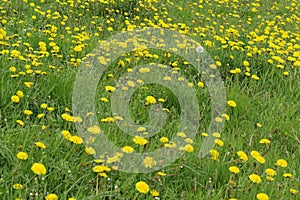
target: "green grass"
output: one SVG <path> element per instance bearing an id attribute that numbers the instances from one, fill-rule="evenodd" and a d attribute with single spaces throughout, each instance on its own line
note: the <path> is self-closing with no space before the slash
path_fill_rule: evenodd
<path id="1" fill-rule="evenodd" d="M 107 1 L 109 4 L 93 1 L 47 1 L 43 3 L 39 1 L 4 1 L 0 1 L 0 193 L 0 199 L 45 199 L 48 194 L 54 193 L 61 199 L 77 198 L 82 199 L 155 199 L 150 193 L 142 194 L 136 190 L 135 184 L 140 181 L 145 181 L 151 189 L 160 192 L 159 199 L 256 199 L 257 193 L 266 193 L 270 199 L 298 199 L 299 194 L 291 194 L 290 188 L 299 189 L 299 170 L 300 92 L 300 78 L 299 67 L 296 62 L 299 58 L 299 5 L 296 0 L 280 1 L 261 1 L 256 13 L 252 10 L 256 5 L 248 1 L 156 1 Z M 225 122 L 220 138 L 225 145 L 212 147 L 219 152 L 218 160 L 213 160 L 211 155 L 199 158 L 199 150 L 205 139 L 202 133 L 206 132 L 211 119 L 211 106 L 209 92 L 204 81 L 205 88 L 197 87 L 197 83 L 202 80 L 190 64 L 184 63 L 185 59 L 173 54 L 168 57 L 164 50 L 150 49 L 148 53 L 159 57 L 140 56 L 136 51 L 121 56 L 109 66 L 98 83 L 95 100 L 97 121 L 113 115 L 110 105 L 112 94 L 104 89 L 108 85 L 115 86 L 120 78 L 130 69 L 149 62 L 164 64 L 176 69 L 176 64 L 187 81 L 193 83 L 200 111 L 199 125 L 193 143 L 194 151 L 183 155 L 171 164 L 161 169 L 167 176 L 159 176 L 156 171 L 148 173 L 126 173 L 112 168 L 105 178 L 92 171 L 97 164 L 93 155 L 87 155 L 84 144 L 75 144 L 62 136 L 61 132 L 66 129 L 73 135 L 80 135 L 73 122 L 65 121 L 61 115 L 65 113 L 73 115 L 72 101 L 73 87 L 77 73 L 87 54 L 97 47 L 98 42 L 129 28 L 128 23 L 135 28 L 150 26 L 167 27 L 188 35 L 202 44 L 214 60 L 221 62 L 218 68 L 224 82 L 227 100 L 234 100 L 238 106 L 234 107 L 227 106 L 226 114 L 230 115 L 230 120 Z M 167 100 L 160 105 L 170 111 L 166 113 L 166 123 L 158 133 L 150 138 L 148 145 L 140 146 L 132 142 L 132 135 L 121 130 L 116 123 L 100 123 L 101 130 L 119 147 L 130 145 L 138 152 L 150 152 L 162 146 L 161 137 L 171 138 L 177 134 L 182 112 L 176 95 L 165 87 L 155 84 L 147 84 L 134 91 L 129 103 L 132 120 L 141 125 L 150 123 L 150 106 L 145 104 L 146 97 L 151 95 L 157 99 L 162 98 Z M 43 163 L 48 171 L 45 175 L 36 175 L 30 168 L 35 163 Z M 259 151 L 265 159 L 265 163 L 260 163 L 249 154 L 254 150 Z M 266 168 L 274 168 L 277 173 L 272 181 L 267 181 Z M 39 42 L 46 42 L 49 56 L 41 56 Z M 24 94 L 19 103 L 13 103 L 10 98 L 21 90 Z M 263 181 L 258 184 L 252 182 L 248 176 L 254 173 L 260 175 Z M 239 150 L 248 154 L 249 160 L 245 163 L 236 155 Z M 28 153 L 28 160 L 19 160 L 16 155 L 20 151 Z M 285 159 L 289 165 L 284 168 L 275 165 L 278 159 Z M 237 166 L 241 170 L 237 175 L 229 171 L 229 166 Z M 17 50 L 25 58 L 11 56 L 12 50 Z M 42 142 L 48 147 L 43 149 L 36 146 L 34 142 Z M 259 144 L 262 138 L 270 139 L 270 144 Z M 41 108 L 42 103 L 54 108 L 53 111 Z M 23 189 L 14 189 L 13 184 L 23 184 Z M 78 45 L 82 45 L 82 51 L 77 52 L 73 49 Z M 230 71 L 240 67 L 241 73 L 234 74 Z M 27 117 L 23 110 L 30 110 L 34 113 Z M 112 167 L 104 156 L 103 165 Z M 245 60 L 249 62 L 249 69 L 242 65 Z M 285 178 L 283 173 L 291 173 L 293 177 Z M 59 48 L 58 52 L 51 47 L 50 42 Z M 19 125 L 15 120 L 23 120 L 24 126 Z M 25 82 L 33 82 L 31 87 L 26 87 Z M 250 75 L 257 75 L 259 80 L 252 79 Z M 110 102 L 99 101 L 105 96 Z M 282 63 L 274 56 L 278 56 L 285 62 Z M 38 114 L 44 114 L 43 118 L 38 118 Z M 15 72 L 11 70 L 12 65 L 16 68 Z M 118 62 L 124 61 L 124 66 Z"/>

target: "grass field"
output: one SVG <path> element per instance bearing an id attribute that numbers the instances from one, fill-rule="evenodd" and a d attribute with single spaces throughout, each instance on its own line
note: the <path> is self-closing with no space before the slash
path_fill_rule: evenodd
<path id="1" fill-rule="evenodd" d="M 263 1 L 233 0 L 186 0 L 149 0 L 145 1 L 131 0 L 48 0 L 0 0 L 0 172 L 0 200 L 43 199 L 49 200 L 62 199 L 72 200 L 113 199 L 244 199 L 273 200 L 299 199 L 300 181 L 300 139 L 300 3 L 296 0 Z M 93 146 L 78 129 L 83 120 L 75 115 L 72 99 L 77 74 L 87 59 L 87 55 L 97 50 L 99 43 L 119 33 L 145 27 L 169 29 L 199 42 L 214 61 L 225 87 L 226 96 L 220 96 L 220 100 L 225 99 L 227 109 L 216 119 L 210 118 L 213 107 L 210 86 L 198 73 L 187 59 L 167 50 L 140 48 L 118 56 L 103 73 L 97 86 L 94 101 L 96 110 L 88 115 L 96 117 L 98 125 L 88 130 L 94 139 L 103 135 L 121 149 L 117 152 L 102 153 L 105 145 Z M 181 89 L 177 95 L 165 86 L 146 82 L 144 86 L 134 70 L 138 66 L 147 63 L 159 63 L 167 66 L 171 75 L 163 79 L 179 78 L 175 82 L 186 83 L 185 88 L 195 92 L 198 110 L 183 111 L 179 97 L 190 100 Z M 144 158 L 138 169 L 145 169 L 149 173 L 128 173 L 122 169 L 127 161 L 132 165 L 138 164 L 128 160 L 135 153 L 148 153 L 160 148 L 178 150 L 185 153 L 169 164 L 159 168 L 159 161 L 149 156 Z M 123 99 L 113 100 L 118 88 L 126 91 L 136 87 L 128 102 L 128 112 L 138 130 L 126 132 L 118 126 L 124 119 L 114 113 L 112 102 L 119 110 L 125 105 Z M 198 125 L 193 133 L 195 138 L 178 131 L 183 115 L 199 116 L 195 121 Z M 157 133 L 144 128 L 154 120 L 154 109 L 158 109 L 165 116 L 165 123 Z M 206 156 L 199 156 L 199 150 L 208 138 L 213 138 L 214 144 Z M 207 129 L 213 119 L 218 123 L 224 123 L 222 130 L 213 133 Z M 122 85 L 118 81 L 125 76 L 138 79 Z M 174 137 L 180 137 L 184 143 L 172 143 Z M 168 159 L 168 155 L 161 154 L 160 157 Z M 142 68 L 146 72 L 155 68 Z M 103 64 L 109 61 L 98 59 Z M 102 138 L 95 140 L 101 143 Z"/>

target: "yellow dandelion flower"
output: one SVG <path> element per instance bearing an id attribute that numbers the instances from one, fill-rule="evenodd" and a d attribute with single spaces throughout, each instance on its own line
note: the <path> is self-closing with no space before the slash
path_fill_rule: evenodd
<path id="1" fill-rule="evenodd" d="M 123 152 L 128 153 L 133 153 L 134 152 L 134 148 L 133 148 L 129 146 L 124 146 L 122 149 Z"/>
<path id="2" fill-rule="evenodd" d="M 165 108 L 162 108 L 163 111 L 170 112 L 169 109 Z"/>
<path id="3" fill-rule="evenodd" d="M 192 145 L 188 144 L 186 145 L 185 145 L 183 149 L 188 152 L 193 152 L 194 151 L 194 147 Z"/>
<path id="4" fill-rule="evenodd" d="M 74 116 L 74 120 L 72 121 L 76 122 L 80 122 L 78 123 L 82 122 L 82 118 L 77 116 Z"/>
<path id="5" fill-rule="evenodd" d="M 257 200 L 269 200 L 269 198 L 267 194 L 263 193 L 260 193 L 256 195 Z"/>
<path id="6" fill-rule="evenodd" d="M 216 117 L 215 120 L 216 122 L 220 123 L 224 120 L 220 117 Z"/>
<path id="7" fill-rule="evenodd" d="M 146 128 L 144 127 L 139 127 L 137 130 L 137 132 L 145 132 L 146 130 Z"/>
<path id="8" fill-rule="evenodd" d="M 133 87 L 135 87 L 135 83 L 133 81 L 129 81 L 127 82 L 128 86 Z"/>
<path id="9" fill-rule="evenodd" d="M 169 76 L 165 76 L 163 79 L 163 80 L 168 81 L 172 80 L 171 79 L 171 77 Z"/>
<path id="10" fill-rule="evenodd" d="M 216 138 L 220 138 L 221 136 L 221 134 L 217 132 L 214 132 L 213 131 L 212 136 Z"/>
<path id="11" fill-rule="evenodd" d="M 151 190 L 150 192 L 153 197 L 158 197 L 159 196 L 159 192 L 155 190 Z"/>
<path id="12" fill-rule="evenodd" d="M 106 172 L 110 172 L 111 170 L 112 169 L 108 167 L 103 165 L 98 165 L 93 167 L 93 171 L 97 173 Z"/>
<path id="13" fill-rule="evenodd" d="M 123 121 L 125 119 L 121 116 L 115 116 L 114 119 L 115 120 Z"/>
<path id="14" fill-rule="evenodd" d="M 178 131 L 177 136 L 184 138 L 186 138 L 187 137 L 185 133 L 181 132 L 179 132 Z"/>
<path id="15" fill-rule="evenodd" d="M 46 145 L 41 142 L 35 142 L 35 145 L 40 148 L 44 149 L 47 148 Z"/>
<path id="16" fill-rule="evenodd" d="M 297 192 L 299 191 L 293 188 L 290 188 L 290 190 L 289 190 L 291 194 L 295 195 L 295 194 L 299 193 Z"/>
<path id="17" fill-rule="evenodd" d="M 70 132 L 66 130 L 64 130 L 62 131 L 61 132 L 62 135 L 65 139 L 70 140 L 71 136 L 72 136 Z"/>
<path id="18" fill-rule="evenodd" d="M 243 66 L 245 67 L 249 67 L 249 65 L 250 65 L 248 61 L 243 61 Z"/>
<path id="19" fill-rule="evenodd" d="M 259 142 L 259 143 L 264 144 L 270 144 L 272 142 L 270 140 L 263 138 L 265 139 L 261 139 Z"/>
<path id="20" fill-rule="evenodd" d="M 9 68 L 9 71 L 12 72 L 16 72 L 17 69 L 15 69 L 17 68 L 13 66 Z"/>
<path id="21" fill-rule="evenodd" d="M 140 68 L 139 71 L 141 73 L 146 73 L 150 72 L 150 68 Z"/>
<path id="22" fill-rule="evenodd" d="M 102 172 L 103 173 L 98 173 L 99 176 L 106 178 L 108 177 L 107 174 Z"/>
<path id="23" fill-rule="evenodd" d="M 230 120 L 230 116 L 227 114 L 222 114 L 221 116 L 225 118 L 227 122 L 228 121 Z"/>
<path id="24" fill-rule="evenodd" d="M 256 123 L 256 126 L 259 128 L 263 127 L 262 126 L 262 124 L 260 123 Z"/>
<path id="25" fill-rule="evenodd" d="M 17 95 L 13 95 L 12 97 L 11 95 L 11 101 L 15 103 L 19 103 L 20 99 Z"/>
<path id="26" fill-rule="evenodd" d="M 293 175 L 290 173 L 285 173 L 282 175 L 286 178 L 291 178 Z"/>
<path id="27" fill-rule="evenodd" d="M 27 160 L 28 158 L 28 154 L 24 152 L 18 152 L 17 154 L 17 158 L 21 160 Z"/>
<path id="28" fill-rule="evenodd" d="M 240 172 L 239 168 L 236 166 L 230 166 L 229 169 L 229 171 L 234 173 L 237 174 Z"/>
<path id="29" fill-rule="evenodd" d="M 252 174 L 248 176 L 250 177 L 249 178 L 253 183 L 257 183 L 258 184 L 262 182 L 262 180 L 260 176 L 256 174 Z"/>
<path id="30" fill-rule="evenodd" d="M 56 110 L 52 107 L 48 107 L 47 110 L 50 111 L 50 112 Z"/>
<path id="31" fill-rule="evenodd" d="M 192 144 L 193 142 L 193 140 L 189 138 L 187 138 L 186 137 L 185 142 L 188 143 Z"/>
<path id="32" fill-rule="evenodd" d="M 16 91 L 18 92 L 16 93 L 19 98 L 20 98 L 24 97 L 24 93 L 23 92 L 19 90 L 20 91 Z"/>
<path id="33" fill-rule="evenodd" d="M 186 80 L 182 77 L 180 77 L 176 80 L 181 81 L 183 81 Z"/>
<path id="34" fill-rule="evenodd" d="M 109 164 L 117 162 L 120 162 L 120 157 L 116 155 L 108 158 L 107 158 L 106 162 Z"/>
<path id="35" fill-rule="evenodd" d="M 45 166 L 41 163 L 34 163 L 31 168 L 31 169 L 34 173 L 38 175 L 42 175 L 46 174 L 47 171 Z"/>
<path id="36" fill-rule="evenodd" d="M 255 80 L 259 80 L 260 78 L 256 75 L 252 75 L 251 78 Z"/>
<path id="37" fill-rule="evenodd" d="M 235 101 L 231 100 L 230 100 L 227 102 L 229 106 L 234 107 L 236 107 L 237 106 Z"/>
<path id="38" fill-rule="evenodd" d="M 265 171 L 268 176 L 275 176 L 277 174 L 275 170 L 271 168 L 267 168 Z"/>
<path id="39" fill-rule="evenodd" d="M 255 12 L 254 13 L 259 11 L 255 8 L 253 8 L 252 7 L 251 12 Z"/>
<path id="40" fill-rule="evenodd" d="M 102 163 L 106 160 L 99 159 L 95 159 L 94 162 L 97 163 Z"/>
<path id="41" fill-rule="evenodd" d="M 114 92 L 116 90 L 115 87 L 111 86 L 107 85 L 109 86 L 105 86 L 105 90 L 109 92 Z"/>
<path id="42" fill-rule="evenodd" d="M 128 91 L 128 87 L 124 86 L 122 86 L 122 90 L 124 91 Z"/>
<path id="43" fill-rule="evenodd" d="M 12 50 L 11 52 L 11 56 L 14 57 L 18 57 L 22 54 L 20 52 L 16 50 Z"/>
<path id="44" fill-rule="evenodd" d="M 264 162 L 265 164 L 265 158 L 261 156 L 257 156 L 259 157 L 255 157 L 255 158 L 258 162 L 263 164 Z"/>
<path id="45" fill-rule="evenodd" d="M 221 65 L 222 67 L 222 63 L 220 61 L 216 61 L 216 65 L 220 67 Z M 213 65 L 210 65 L 211 70 L 212 69 L 216 69 L 216 66 L 212 64 Z"/>
<path id="46" fill-rule="evenodd" d="M 156 165 L 156 161 L 151 157 L 148 156 L 146 157 L 145 158 L 143 161 L 144 166 L 147 168 L 151 168 Z"/>
<path id="47" fill-rule="evenodd" d="M 161 176 L 165 176 L 168 175 L 164 173 L 159 171 L 158 173 L 157 171 L 157 175 Z"/>
<path id="48" fill-rule="evenodd" d="M 241 160 L 246 161 L 248 161 L 248 157 L 246 153 L 242 151 L 238 151 L 237 154 Z"/>
<path id="49" fill-rule="evenodd" d="M 233 69 L 229 71 L 231 74 L 236 74 L 237 73 L 235 69 Z"/>
<path id="50" fill-rule="evenodd" d="M 68 139 L 75 144 L 82 144 L 83 142 L 82 138 L 78 136 L 72 136 Z"/>
<path id="51" fill-rule="evenodd" d="M 74 47 L 74 51 L 79 52 L 83 50 L 82 47 L 82 45 L 78 45 Z"/>
<path id="52" fill-rule="evenodd" d="M 214 142 L 216 144 L 219 146 L 222 146 L 220 147 L 224 146 L 224 142 L 223 141 L 219 139 L 215 139 Z"/>
<path id="53" fill-rule="evenodd" d="M 58 200 L 58 196 L 55 194 L 48 194 L 45 198 L 45 200 Z"/>
<path id="54" fill-rule="evenodd" d="M 33 114 L 34 113 L 30 110 L 25 110 L 22 112 L 26 115 L 28 115 L 28 116 Z"/>
<path id="55" fill-rule="evenodd" d="M 16 120 L 16 124 L 17 122 L 20 126 L 24 126 L 24 122 L 21 120 Z"/>
<path id="56" fill-rule="evenodd" d="M 13 184 L 13 189 L 18 190 L 23 189 L 23 185 L 21 184 Z"/>
<path id="57" fill-rule="evenodd" d="M 100 134 L 101 131 L 99 127 L 95 125 L 95 126 L 90 127 L 86 130 L 89 130 L 87 131 L 93 134 Z"/>
<path id="58" fill-rule="evenodd" d="M 202 82 L 198 82 L 197 85 L 198 87 L 203 88 L 204 88 L 204 83 Z"/>
<path id="59" fill-rule="evenodd" d="M 137 182 L 135 186 L 136 186 L 136 190 L 141 193 L 145 194 L 149 192 L 150 188 L 148 184 L 147 183 L 143 181 L 138 181 L 140 182 Z"/>
<path id="60" fill-rule="evenodd" d="M 114 123 L 115 119 L 112 117 L 107 117 L 102 119 L 101 118 L 101 122 L 105 122 Z"/>
<path id="61" fill-rule="evenodd" d="M 160 140 L 160 142 L 165 143 L 169 142 L 169 139 L 166 137 L 161 137 Z"/>
<path id="62" fill-rule="evenodd" d="M 235 71 L 237 73 L 241 73 L 241 69 L 240 68 L 236 68 Z"/>
<path id="63" fill-rule="evenodd" d="M 154 104 L 157 103 L 156 99 L 152 96 L 147 96 L 146 99 L 146 103 L 150 104 Z"/>
<path id="64" fill-rule="evenodd" d="M 260 153 L 259 152 L 254 150 L 255 151 L 251 151 L 250 155 L 254 158 L 256 158 L 260 157 Z"/>
<path id="65" fill-rule="evenodd" d="M 98 58 L 99 63 L 103 65 L 107 65 L 108 63 L 106 62 L 110 60 L 105 58 L 106 57 L 100 56 Z"/>
<path id="66" fill-rule="evenodd" d="M 161 98 L 159 98 L 158 101 L 163 103 L 164 101 L 165 103 L 165 99 Z"/>
<path id="67" fill-rule="evenodd" d="M 292 64 L 296 67 L 300 67 L 300 61 L 298 60 L 296 61 Z"/>
<path id="68" fill-rule="evenodd" d="M 219 152 L 217 150 L 213 149 L 212 149 L 208 152 L 210 153 L 212 157 L 210 157 L 214 160 L 218 160 Z"/>
<path id="69" fill-rule="evenodd" d="M 105 97 L 103 97 L 99 99 L 103 102 L 109 102 L 109 100 Z"/>
<path id="70" fill-rule="evenodd" d="M 170 144 L 164 144 L 164 147 L 171 148 L 175 148 L 177 146 L 176 143 L 172 142 L 168 143 Z"/>
<path id="71" fill-rule="evenodd" d="M 41 119 L 41 118 L 45 116 L 45 114 L 41 113 L 37 115 L 37 118 Z"/>
<path id="72" fill-rule="evenodd" d="M 86 146 L 85 151 L 88 155 L 95 155 L 96 153 L 95 149 L 91 147 L 87 147 Z"/>
<path id="73" fill-rule="evenodd" d="M 66 113 L 65 113 L 60 116 L 66 121 L 70 122 L 74 122 L 74 117 Z"/>
<path id="74" fill-rule="evenodd" d="M 135 136 L 133 139 L 133 142 L 140 145 L 144 145 L 148 143 L 148 140 L 139 136 Z"/>
<path id="75" fill-rule="evenodd" d="M 284 167 L 282 168 L 287 167 L 288 164 L 286 160 L 282 159 L 278 159 L 276 163 L 274 164 L 277 166 Z"/>
<path id="76" fill-rule="evenodd" d="M 25 86 L 29 88 L 33 85 L 33 82 L 24 82 Z"/>
<path id="77" fill-rule="evenodd" d="M 204 132 L 200 134 L 202 135 L 200 136 L 207 137 L 208 137 L 208 134 Z"/>
<path id="78" fill-rule="evenodd" d="M 121 66 L 124 67 L 125 66 L 125 62 L 121 60 L 117 63 Z"/>

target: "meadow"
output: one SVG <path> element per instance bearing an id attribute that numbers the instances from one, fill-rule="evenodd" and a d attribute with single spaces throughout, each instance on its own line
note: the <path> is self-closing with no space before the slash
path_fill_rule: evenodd
<path id="1" fill-rule="evenodd" d="M 149 199 L 239 199 L 278 200 L 299 199 L 300 181 L 300 101 L 300 2 L 296 0 L 212 0 L 144 0 L 48 0 L 0 0 L 0 199 L 7 200 L 44 199 L 48 200 Z M 78 97 L 74 85 L 82 83 L 78 78 L 78 72 L 88 64 L 87 60 L 104 41 L 120 33 L 142 29 L 147 27 L 170 30 L 199 42 L 214 63 L 208 66 L 219 73 L 226 95 L 218 95 L 220 102 L 224 100 L 226 109 L 219 112 L 220 116 L 211 117 L 214 104 L 211 87 L 220 88 L 202 77 L 187 58 L 168 50 L 139 47 L 118 56 L 113 60 L 97 58 L 101 64 L 110 64 L 98 80 L 94 97 L 86 87 Z M 147 155 L 157 149 L 163 149 L 182 153 L 178 158 L 167 164 L 162 164 L 153 156 L 143 157 L 140 163 L 131 157 L 136 153 Z M 180 83 L 179 93 L 175 93 L 165 85 L 152 83 L 147 79 L 159 79 L 159 75 L 146 76 L 155 70 L 154 65 L 138 68 L 142 64 L 156 63 L 171 75 L 162 77 L 163 81 L 174 80 L 174 84 Z M 85 107 L 84 100 L 89 98 L 95 107 L 94 111 L 77 117 L 73 100 L 83 100 L 79 108 Z M 197 124 L 190 135 L 178 130 L 183 122 Z M 98 123 L 85 128 L 89 135 L 89 141 L 81 131 L 82 123 L 88 121 L 92 116 Z M 126 108 L 132 120 L 121 128 L 123 122 L 129 119 L 114 112 Z M 199 151 L 207 140 L 212 139 L 213 144 L 204 156 Z M 120 148 L 116 153 L 102 142 L 104 137 Z M 208 128 L 212 122 L 222 125 L 222 129 L 213 132 Z M 128 100 L 121 99 L 115 100 L 119 90 L 129 95 Z M 180 102 L 196 100 L 196 110 Z M 156 154 L 161 160 L 171 158 L 166 154 Z M 194 100 L 187 95 L 190 90 L 196 94 Z M 176 43 L 178 48 L 185 48 L 184 44 Z M 95 82 L 84 79 L 87 85 Z M 139 165 L 136 171 L 129 167 Z M 169 42 L 156 43 L 168 46 Z M 130 123 L 134 123 L 133 128 L 129 131 Z M 158 124 L 164 118 L 165 125 Z M 95 140 L 101 145 L 92 145 Z M 193 116 L 184 120 L 182 116 Z M 157 116 L 157 108 L 162 115 Z M 161 128 L 156 132 L 155 127 Z"/>

